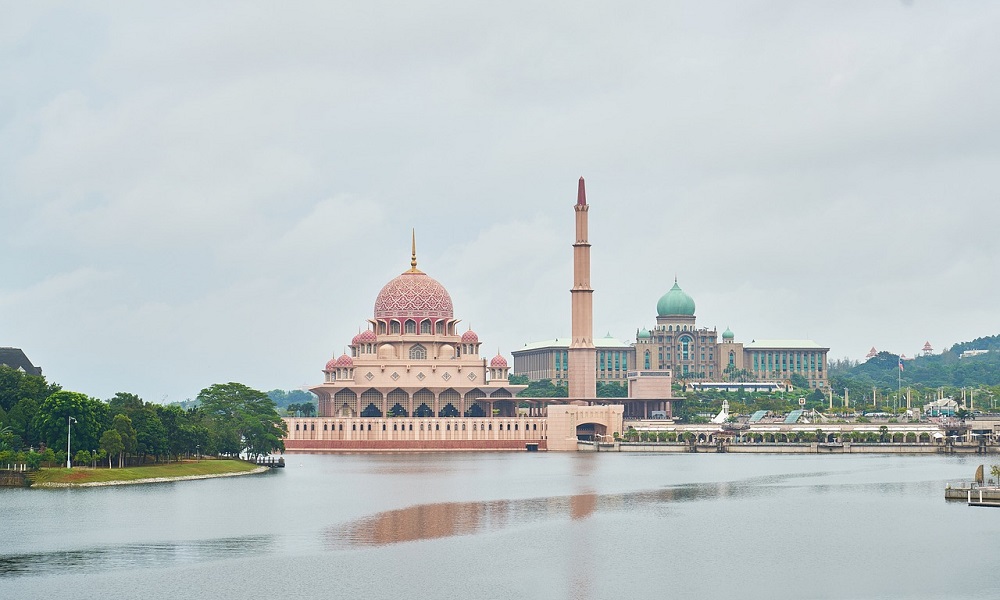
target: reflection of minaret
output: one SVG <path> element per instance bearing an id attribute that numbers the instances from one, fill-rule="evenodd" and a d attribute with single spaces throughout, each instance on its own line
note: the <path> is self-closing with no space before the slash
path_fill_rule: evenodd
<path id="1" fill-rule="evenodd" d="M 571 290 L 572 308 L 572 338 L 568 352 L 568 360 L 569 398 L 596 398 L 596 354 L 593 339 L 593 290 L 590 286 L 590 245 L 588 241 L 588 205 L 586 199 L 584 179 L 579 179 L 578 198 L 575 207 L 576 240 L 574 244 L 574 282 Z"/>

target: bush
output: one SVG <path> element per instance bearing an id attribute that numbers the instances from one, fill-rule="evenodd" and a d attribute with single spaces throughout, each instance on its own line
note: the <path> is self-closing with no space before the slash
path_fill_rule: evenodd
<path id="1" fill-rule="evenodd" d="M 33 470 L 37 470 L 40 466 L 43 459 L 43 455 L 33 451 L 24 454 L 23 461 L 27 465 L 29 469 Z"/>

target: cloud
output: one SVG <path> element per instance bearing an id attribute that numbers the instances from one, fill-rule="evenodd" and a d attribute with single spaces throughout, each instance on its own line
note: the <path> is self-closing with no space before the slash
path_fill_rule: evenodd
<path id="1" fill-rule="evenodd" d="M 862 356 L 872 344 L 914 354 L 927 338 L 937 347 L 997 332 L 992 271 L 1000 245 L 991 227 L 999 219 L 996 178 L 1000 51 L 1000 9 L 947 4 L 808 5 L 620 2 L 613 4 L 333 3 L 320 6 L 222 3 L 179 12 L 153 5 L 16 6 L 0 24 L 0 75 L 14 92 L 0 98 L 0 242 L 5 260 L 0 293 L 2 343 L 22 345 L 54 381 L 100 396 L 127 388 L 151 399 L 190 397 L 209 384 L 234 379 L 268 389 L 317 381 L 319 367 L 363 326 L 379 288 L 409 265 L 409 231 L 416 228 L 421 267 L 452 291 L 457 316 L 475 327 L 486 344 L 507 353 L 526 342 L 568 334 L 572 212 L 577 176 L 586 175 L 590 196 L 596 331 L 626 338 L 654 321 L 655 304 L 676 276 L 698 304 L 699 324 L 733 328 L 739 338 L 812 337 L 838 355 Z"/>

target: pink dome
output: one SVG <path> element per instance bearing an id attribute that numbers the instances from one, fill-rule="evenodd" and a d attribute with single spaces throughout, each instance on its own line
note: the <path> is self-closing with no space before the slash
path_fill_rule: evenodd
<path id="1" fill-rule="evenodd" d="M 334 364 L 335 367 L 353 367 L 353 361 L 351 357 L 346 354 L 344 354 L 336 360 Z"/>
<path id="2" fill-rule="evenodd" d="M 354 336 L 352 340 L 351 345 L 357 345 L 361 343 L 368 343 L 377 341 L 376 334 L 371 330 L 366 330 Z"/>
<path id="3" fill-rule="evenodd" d="M 502 355 L 498 354 L 492 359 L 490 363 L 490 367 L 499 368 L 505 368 L 509 366 L 506 360 Z"/>
<path id="4" fill-rule="evenodd" d="M 461 338 L 461 343 L 472 344 L 479 343 L 479 339 L 477 334 L 470 329 L 464 333 Z"/>
<path id="5" fill-rule="evenodd" d="M 324 367 L 324 372 L 328 372 L 334 370 L 337 366 L 336 361 L 337 363 L 336 359 L 331 359 L 331 360 L 327 362 L 325 368 Z"/>
<path id="6" fill-rule="evenodd" d="M 374 310 L 376 319 L 408 318 L 453 319 L 452 301 L 446 289 L 437 281 L 424 273 L 414 269 L 398 276 L 386 284 L 376 298 Z"/>

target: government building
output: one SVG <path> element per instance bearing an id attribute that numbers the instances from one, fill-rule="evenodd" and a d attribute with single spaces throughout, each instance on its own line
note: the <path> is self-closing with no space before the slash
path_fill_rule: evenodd
<path id="1" fill-rule="evenodd" d="M 716 329 L 697 326 L 694 299 L 683 291 L 675 279 L 673 286 L 657 301 L 655 325 L 638 331 L 634 343 L 630 344 L 608 337 L 595 341 L 597 361 L 596 374 L 599 381 L 625 380 L 628 372 L 635 370 L 663 370 L 671 372 L 674 379 L 683 384 L 736 381 L 786 383 L 795 375 L 801 375 L 811 389 L 827 387 L 827 354 L 829 349 L 809 340 L 754 340 L 746 344 L 736 341 L 734 333 L 728 328 L 719 335 Z M 513 352 L 513 374 L 527 377 L 531 380 L 550 379 L 558 383 L 567 377 L 566 348 L 569 340 L 558 340 L 530 343 Z"/>

